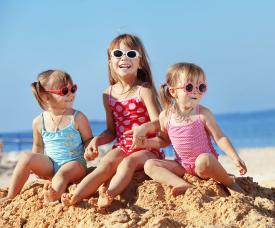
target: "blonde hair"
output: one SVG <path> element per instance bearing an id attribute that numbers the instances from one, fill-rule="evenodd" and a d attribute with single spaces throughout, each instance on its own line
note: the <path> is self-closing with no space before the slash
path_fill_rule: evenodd
<path id="1" fill-rule="evenodd" d="M 198 80 L 202 78 L 205 82 L 206 78 L 204 71 L 198 66 L 194 64 L 190 63 L 186 63 L 182 62 L 184 63 L 177 63 L 169 67 L 168 71 L 166 75 L 166 83 L 162 85 L 161 84 L 160 93 L 160 97 L 161 103 L 164 107 L 166 109 L 170 109 L 174 110 L 175 108 L 175 100 L 171 95 L 169 91 L 169 87 L 175 87 L 182 79 L 183 78 L 187 80 L 185 81 L 194 81 Z"/>
<path id="2" fill-rule="evenodd" d="M 73 83 L 71 76 L 67 73 L 63 71 L 59 70 L 48 70 L 41 72 L 37 77 L 37 81 L 32 83 L 31 85 L 32 91 L 37 101 L 42 109 L 46 110 L 47 106 L 44 96 L 47 92 L 45 91 L 48 89 L 57 89 L 68 84 L 69 83 Z"/>
<path id="3" fill-rule="evenodd" d="M 149 85 L 157 99 L 158 104 L 160 107 L 160 101 L 159 103 L 158 95 L 153 79 L 148 59 L 149 59 L 147 53 L 141 40 L 137 36 L 130 34 L 121 34 L 112 40 L 107 51 L 108 57 L 108 61 L 110 61 L 111 57 L 111 51 L 118 48 L 121 43 L 125 44 L 128 48 L 139 51 L 140 57 L 140 69 L 138 69 L 137 74 L 137 78 L 142 82 L 146 82 L 147 85 Z M 112 85 L 116 84 L 119 80 L 118 76 L 115 73 L 109 63 L 108 66 L 109 84 Z"/>

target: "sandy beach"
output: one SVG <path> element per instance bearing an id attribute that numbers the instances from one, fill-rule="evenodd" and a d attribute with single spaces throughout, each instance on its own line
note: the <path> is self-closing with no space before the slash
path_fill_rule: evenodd
<path id="1" fill-rule="evenodd" d="M 42 189 L 43 183 L 32 176 L 20 194 L 11 202 L 2 204 L 0 208 L 0 227 L 32 227 L 36 226 L 47 227 L 206 227 L 275 227 L 275 221 L 275 148 L 255 148 L 253 149 L 239 149 L 240 155 L 247 165 L 248 171 L 244 177 L 240 177 L 232 162 L 228 157 L 220 156 L 219 160 L 229 173 L 236 175 L 236 180 L 247 193 L 246 195 L 236 193 L 231 195 L 226 188 L 212 180 L 204 181 L 186 174 L 183 178 L 193 184 L 195 188 L 189 189 L 185 194 L 175 198 L 171 196 L 171 188 L 160 184 L 150 179 L 142 172 L 137 172 L 128 189 L 114 201 L 108 210 L 100 210 L 95 206 L 84 201 L 77 205 L 67 208 L 62 206 L 60 202 L 45 204 L 43 200 Z M 12 171 L 19 157 L 17 153 L 1 154 L 0 161 L 0 199 L 7 193 L 6 187 L 9 185 Z M 69 189 L 70 193 L 77 185 L 71 185 Z M 89 165 L 95 166 L 98 160 Z M 92 196 L 96 202 L 97 195 Z"/>

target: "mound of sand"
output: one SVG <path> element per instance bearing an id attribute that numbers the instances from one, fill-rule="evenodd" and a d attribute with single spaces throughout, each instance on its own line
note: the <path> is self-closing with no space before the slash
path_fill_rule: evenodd
<path id="1" fill-rule="evenodd" d="M 109 227 L 205 227 L 209 226 L 236 227 L 275 227 L 275 189 L 262 187 L 257 184 L 249 177 L 237 178 L 237 181 L 248 194 L 246 195 L 235 193 L 231 195 L 226 188 L 212 180 L 204 181 L 192 176 L 186 174 L 183 178 L 192 183 L 195 187 L 187 190 L 186 193 L 175 198 L 171 196 L 171 188 L 151 180 L 142 172 L 137 172 L 132 182 L 125 192 L 113 202 L 113 203 L 108 209 L 100 210 L 84 201 L 74 206 L 64 208 L 60 202 L 56 202 L 48 204 L 43 204 L 42 183 L 37 182 L 33 182 L 27 185 L 17 197 L 10 202 L 2 204 L 0 210 L 0 227 Z M 0 189 L 0 198 L 7 194 L 7 189 Z M 77 185 L 71 185 L 68 190 L 72 192 Z M 97 196 L 95 194 L 92 199 L 97 200 Z"/>

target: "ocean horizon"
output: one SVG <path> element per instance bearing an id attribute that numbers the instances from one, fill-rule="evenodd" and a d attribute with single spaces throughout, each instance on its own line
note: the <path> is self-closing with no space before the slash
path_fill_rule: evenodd
<path id="1" fill-rule="evenodd" d="M 253 112 L 239 113 L 217 114 L 215 116 L 222 130 L 226 136 L 228 136 L 236 149 L 245 148 L 270 147 L 275 147 L 275 109 L 273 110 L 259 111 Z M 4 145 L 4 152 L 18 151 L 27 150 L 31 150 L 32 144 L 32 130 L 27 131 L 9 132 L 5 133 L 5 132 L 0 133 L 0 140 Z M 94 120 L 89 122 L 90 124 L 94 135 L 100 134 L 105 128 L 105 121 L 101 121 Z M 165 152 L 167 156 L 173 156 L 173 149 L 171 146 L 167 148 L 166 147 Z M 223 154 L 222 150 L 221 152 L 215 145 L 215 147 L 219 154 Z"/>

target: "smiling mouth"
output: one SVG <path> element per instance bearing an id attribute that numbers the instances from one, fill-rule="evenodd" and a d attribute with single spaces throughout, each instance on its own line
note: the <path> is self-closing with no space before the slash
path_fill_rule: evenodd
<path id="1" fill-rule="evenodd" d="M 128 69 L 132 66 L 128 64 L 122 64 L 118 66 L 120 67 L 118 68 L 127 69 Z"/>

